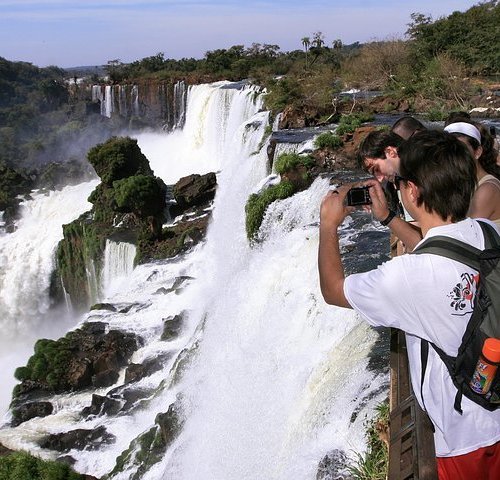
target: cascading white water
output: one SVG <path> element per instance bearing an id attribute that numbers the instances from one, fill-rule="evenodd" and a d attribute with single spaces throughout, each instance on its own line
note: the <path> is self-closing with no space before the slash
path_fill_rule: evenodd
<path id="1" fill-rule="evenodd" d="M 2 336 L 0 354 L 2 394 L 0 409 L 2 413 L 7 406 L 10 388 L 14 383 L 12 372 L 8 367 L 16 362 L 18 367 L 23 361 L 25 355 L 18 357 L 13 353 L 16 349 L 25 350 L 27 344 L 31 350 L 33 338 L 49 335 L 55 322 L 43 326 L 42 321 L 50 306 L 49 291 L 51 274 L 55 267 L 55 251 L 58 243 L 63 237 L 62 225 L 70 222 L 92 206 L 87 200 L 90 193 L 97 185 L 97 181 L 91 181 L 75 186 L 69 186 L 59 191 L 52 191 L 45 193 L 34 193 L 32 199 L 24 201 L 21 205 L 21 217 L 16 226 L 16 231 L 0 236 L 0 325 Z M 11 360 L 7 361 L 4 355 L 8 355 Z"/>
<path id="2" fill-rule="evenodd" d="M 108 296 L 113 295 L 118 292 L 121 282 L 129 276 L 133 270 L 136 251 L 136 246 L 128 242 L 116 242 L 108 239 L 105 244 L 103 268 L 102 273 L 101 290 L 104 296 Z"/>
<path id="3" fill-rule="evenodd" d="M 240 90 L 222 87 L 229 86 L 230 82 L 219 82 L 221 83 L 190 86 L 187 95 L 187 106 L 185 124 L 183 129 L 174 131 L 168 134 L 142 133 L 136 136 L 142 151 L 149 160 L 155 175 L 159 176 L 168 184 L 173 184 L 181 177 L 194 173 L 202 174 L 220 170 L 224 157 L 227 153 L 227 143 L 232 141 L 232 136 L 239 126 L 261 108 L 263 100 L 259 97 L 255 97 L 256 91 L 255 87 L 250 87 Z"/>
<path id="4" fill-rule="evenodd" d="M 131 359 L 135 363 L 164 354 L 171 355 L 163 370 L 140 381 L 137 387 L 158 392 L 146 406 L 130 415 L 102 416 L 84 420 L 77 413 L 91 402 L 92 391 L 56 397 L 56 413 L 47 417 L 33 419 L 18 427 L 0 429 L 0 442 L 12 448 L 24 448 L 46 457 L 55 458 L 55 453 L 40 449 L 35 442 L 46 434 L 104 425 L 117 441 L 94 451 L 72 451 L 76 469 L 99 477 L 111 471 L 118 455 L 128 447 L 131 440 L 154 425 L 156 413 L 166 411 L 179 392 L 183 395 L 187 418 L 185 426 L 161 462 L 141 476 L 146 480 L 174 479 L 179 480 L 253 480 L 315 479 L 319 461 L 334 448 L 347 452 L 364 448 L 363 420 L 384 395 L 386 376 L 367 371 L 368 355 L 378 335 L 351 312 L 325 305 L 319 291 L 316 262 L 318 239 L 317 226 L 320 200 L 328 188 L 328 180 L 317 179 L 310 189 L 273 205 L 263 220 L 261 242 L 251 247 L 246 239 L 244 207 L 249 195 L 267 175 L 266 145 L 260 145 L 268 120 L 268 112 L 261 112 L 262 100 L 253 89 L 234 90 L 224 83 L 189 87 L 185 128 L 163 135 L 143 134 L 136 136 L 155 173 L 169 185 L 185 174 L 217 171 L 218 189 L 206 242 L 185 258 L 135 268 L 111 299 L 114 303 L 140 304 L 125 313 L 90 312 L 87 321 L 106 321 L 111 327 L 137 332 L 146 343 Z M 195 359 L 179 384 L 166 388 L 175 356 L 184 348 L 190 348 L 195 340 L 200 341 Z M 164 318 L 186 310 L 186 324 L 176 341 L 159 341 Z M 186 289 L 158 295 L 159 287 L 171 287 L 179 277 L 191 278 Z M 125 471 L 112 476 L 116 480 L 129 480 L 138 467 L 130 464 Z M 348 242 L 352 227 L 348 223 L 342 232 L 343 243 Z"/>
<path id="5" fill-rule="evenodd" d="M 139 90 L 137 85 L 132 85 L 131 95 L 132 111 L 133 115 L 138 116 L 140 115 L 139 100 Z"/>
<path id="6" fill-rule="evenodd" d="M 112 114 L 114 110 L 114 93 L 113 86 L 106 84 L 104 94 L 104 101 L 101 102 L 101 114 L 111 119 Z"/>
<path id="7" fill-rule="evenodd" d="M 264 219 L 265 241 L 259 246 L 249 247 L 244 228 L 244 206 L 250 190 L 264 174 L 266 160 L 262 155 L 250 155 L 252 144 L 246 154 L 233 150 L 222 167 L 214 212 L 214 219 L 208 234 L 207 255 L 200 297 L 208 300 L 198 307 L 207 317 L 196 363 L 180 388 L 189 405 L 187 422 L 179 439 L 162 465 L 145 478 L 187 480 L 204 479 L 314 479 L 322 457 L 335 449 L 361 451 L 364 447 L 363 418 L 382 397 L 386 376 L 367 373 L 368 354 L 378 336 L 351 311 L 329 307 L 323 302 L 319 288 L 316 261 L 317 256 L 319 203 L 328 188 L 328 180 L 317 180 L 311 189 L 273 206 Z M 351 425 L 351 416 L 359 406 L 352 398 L 367 399 L 378 389 L 382 390 L 367 401 Z"/>

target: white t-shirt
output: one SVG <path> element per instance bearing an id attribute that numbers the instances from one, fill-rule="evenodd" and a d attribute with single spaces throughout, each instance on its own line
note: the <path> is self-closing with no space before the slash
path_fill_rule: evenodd
<path id="1" fill-rule="evenodd" d="M 406 332 L 407 346 L 412 384 L 415 395 L 420 405 L 424 408 L 421 397 L 421 377 L 420 338 L 433 342 L 448 354 L 455 357 L 472 310 L 477 283 L 477 272 L 458 262 L 434 254 L 406 254 L 395 258 L 369 272 L 350 275 L 345 279 L 344 293 L 350 305 L 364 317 L 370 325 L 396 327 Z M 500 440 L 500 409 L 491 413 L 463 396 L 462 401 L 463 416 L 454 409 L 454 401 L 457 391 L 443 362 L 431 346 L 429 353 L 423 389 L 426 409 L 435 427 L 434 435 L 436 455 L 444 457 L 461 455 L 495 443 Z M 468 243 L 480 249 L 485 248 L 481 226 L 470 218 L 459 223 L 431 228 L 425 238 L 437 235 L 445 235 Z"/>

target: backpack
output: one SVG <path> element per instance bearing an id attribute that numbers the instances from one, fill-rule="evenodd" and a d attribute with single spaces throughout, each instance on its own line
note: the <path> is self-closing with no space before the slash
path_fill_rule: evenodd
<path id="1" fill-rule="evenodd" d="M 434 344 L 425 340 L 421 339 L 421 358 L 422 364 L 421 387 L 422 388 L 426 369 L 429 343 L 438 354 L 447 367 L 457 391 L 454 403 L 455 410 L 462 414 L 461 401 L 463 395 L 488 410 L 493 411 L 500 407 L 500 368 L 498 368 L 489 391 L 484 396 L 475 392 L 468 386 L 471 380 L 485 340 L 490 337 L 500 338 L 500 237 L 492 226 L 484 222 L 479 221 L 485 240 L 485 249 L 482 251 L 468 244 L 446 236 L 434 236 L 424 241 L 413 253 L 416 254 L 429 253 L 443 256 L 460 262 L 479 272 L 479 280 L 473 306 L 473 310 L 456 357 L 448 355 Z"/>

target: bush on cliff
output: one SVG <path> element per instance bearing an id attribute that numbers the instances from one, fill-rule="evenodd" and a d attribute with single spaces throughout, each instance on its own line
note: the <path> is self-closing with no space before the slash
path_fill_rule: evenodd
<path id="1" fill-rule="evenodd" d="M 121 211 L 137 213 L 140 216 L 153 216 L 161 214 L 165 207 L 165 187 L 160 178 L 143 175 L 135 175 L 124 179 L 113 182 L 114 197 L 117 206 Z"/>
<path id="2" fill-rule="evenodd" d="M 373 119 L 373 115 L 369 114 L 351 114 L 347 115 L 342 115 L 340 119 L 337 127 L 335 131 L 335 135 L 341 136 L 347 133 L 352 133 L 365 122 L 371 121 Z"/>
<path id="3" fill-rule="evenodd" d="M 334 149 L 342 146 L 343 142 L 341 138 L 337 135 L 330 132 L 324 132 L 317 137 L 314 142 L 314 146 L 317 148 L 327 148 Z"/>
<path id="4" fill-rule="evenodd" d="M 136 140 L 129 137 L 113 137 L 106 142 L 98 145 L 89 150 L 87 158 L 104 184 L 111 185 L 115 181 L 134 175 L 153 175 L 147 159 L 140 149 Z"/>
<path id="5" fill-rule="evenodd" d="M 302 166 L 307 168 L 312 166 L 314 163 L 314 159 L 307 155 L 300 155 L 296 153 L 282 153 L 277 159 L 274 166 L 277 173 L 281 175 Z"/>
<path id="6" fill-rule="evenodd" d="M 290 181 L 283 181 L 280 183 L 270 187 L 261 193 L 259 194 L 251 194 L 245 207 L 246 219 L 246 230 L 248 239 L 252 241 L 256 236 L 262 222 L 266 210 L 269 205 L 276 200 L 288 198 L 295 193 L 295 187 Z"/>
<path id="7" fill-rule="evenodd" d="M 26 366 L 17 368 L 14 374 L 15 378 L 21 381 L 31 380 L 47 384 L 49 388 L 55 391 L 60 391 L 65 389 L 65 374 L 69 364 L 72 354 L 69 341 L 63 337 L 57 341 L 48 339 L 41 339 L 36 342 L 34 349 L 34 353 L 30 358 Z"/>
<path id="8" fill-rule="evenodd" d="M 77 473 L 70 468 L 68 464 L 47 460 L 43 460 L 26 452 L 19 451 L 0 457 L 0 480 L 84 480 L 85 476 Z"/>

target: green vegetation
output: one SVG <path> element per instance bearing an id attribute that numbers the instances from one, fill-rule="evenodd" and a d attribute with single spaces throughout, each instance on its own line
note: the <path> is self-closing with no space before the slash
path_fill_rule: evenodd
<path id="1" fill-rule="evenodd" d="M 369 114 L 350 114 L 348 115 L 342 115 L 339 120 L 338 125 L 335 131 L 335 135 L 341 136 L 347 133 L 352 133 L 360 126 L 365 122 L 367 122 L 373 119 L 373 115 Z"/>
<path id="2" fill-rule="evenodd" d="M 161 434 L 159 426 L 155 425 L 149 430 L 140 435 L 131 442 L 128 448 L 117 457 L 115 466 L 109 474 L 112 478 L 116 474 L 125 470 L 135 465 L 138 469 L 130 478 L 130 480 L 135 480 L 139 478 L 155 464 L 161 460 L 167 446 Z"/>
<path id="3" fill-rule="evenodd" d="M 113 181 L 120 180 L 135 175 L 152 175 L 148 160 L 141 151 L 136 140 L 129 137 L 114 137 L 101 144 L 99 144 L 89 150 L 88 155 L 88 160 L 94 168 L 97 174 L 106 185 L 112 185 Z"/>
<path id="4" fill-rule="evenodd" d="M 13 206 L 15 197 L 18 195 L 30 190 L 32 186 L 32 181 L 24 174 L 20 173 L 14 169 L 0 163 L 0 212 L 11 206 Z"/>
<path id="5" fill-rule="evenodd" d="M 88 307 L 97 297 L 99 292 L 90 290 L 99 287 L 91 277 L 100 278 L 102 267 L 102 259 L 106 241 L 112 233 L 120 233 L 122 228 L 138 243 L 138 259 L 146 258 L 143 249 L 148 249 L 148 244 L 160 237 L 165 205 L 166 186 L 161 179 L 154 177 L 147 158 L 143 155 L 136 141 L 128 137 L 112 137 L 105 143 L 96 145 L 88 153 L 89 161 L 103 181 L 95 188 L 88 199 L 93 205 L 91 212 L 86 213 L 71 223 L 63 226 L 64 239 L 58 244 L 57 255 L 57 268 L 65 290 L 71 297 L 73 307 L 80 310 Z M 127 215 L 127 224 L 122 227 L 118 226 Z M 93 269 L 93 275 L 88 273 Z"/>
<path id="6" fill-rule="evenodd" d="M 307 168 L 312 166 L 314 163 L 314 159 L 308 155 L 300 155 L 296 153 L 282 153 L 277 159 L 275 163 L 274 167 L 277 173 L 281 175 L 302 166 Z"/>
<path id="7" fill-rule="evenodd" d="M 0 457 L 0 480 L 84 480 L 85 476 L 77 473 L 70 468 L 67 464 L 53 461 L 43 460 L 26 452 L 19 451 Z"/>
<path id="8" fill-rule="evenodd" d="M 330 132 L 324 132 L 317 137 L 314 142 L 314 146 L 317 148 L 329 148 L 334 149 L 342 146 L 343 142 L 341 138 L 337 135 Z"/>
<path id="9" fill-rule="evenodd" d="M 82 98 L 81 91 L 76 87 L 70 88 L 65 80 L 65 71 L 57 67 L 39 68 L 27 62 L 12 62 L 0 57 L 0 145 L 0 165 L 4 164 L 17 169 L 28 168 L 35 173 L 40 166 L 50 162 L 64 162 L 72 158 L 83 160 L 86 152 L 95 142 L 109 137 L 116 128 L 124 127 L 104 118 L 92 108 L 92 104 Z"/>
<path id="10" fill-rule="evenodd" d="M 58 340 L 41 339 L 36 342 L 33 353 L 25 367 L 19 367 L 15 370 L 14 377 L 20 381 L 31 380 L 45 384 L 52 390 L 56 392 L 66 390 L 67 386 L 64 382 L 66 372 L 72 355 L 72 351 L 71 340 L 72 336 L 70 331 L 67 337 L 63 337 Z"/>
<path id="11" fill-rule="evenodd" d="M 366 435 L 368 444 L 367 452 L 363 455 L 357 453 L 355 463 L 348 468 L 350 474 L 354 480 L 384 480 L 387 478 L 388 466 L 388 452 L 387 445 L 380 438 L 380 433 L 388 435 L 389 415 L 389 404 L 387 400 L 376 407 L 377 414 L 374 420 L 368 423 Z"/>
<path id="12" fill-rule="evenodd" d="M 295 193 L 295 187 L 290 181 L 283 181 L 277 185 L 272 186 L 259 194 L 251 194 L 245 207 L 246 217 L 246 230 L 248 239 L 252 241 L 256 236 L 262 222 L 266 210 L 269 205 L 276 200 L 287 198 Z"/>
<path id="13" fill-rule="evenodd" d="M 127 178 L 113 182 L 114 198 L 116 202 L 118 209 L 125 212 L 132 212 L 143 217 L 152 216 L 161 214 L 165 207 L 165 187 L 162 181 L 154 176 L 138 175 L 134 175 Z"/>

